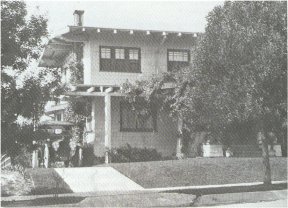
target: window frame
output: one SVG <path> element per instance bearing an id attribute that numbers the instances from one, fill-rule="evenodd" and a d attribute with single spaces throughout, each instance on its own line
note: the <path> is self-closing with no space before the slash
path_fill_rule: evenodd
<path id="1" fill-rule="evenodd" d="M 167 61 L 170 62 L 185 62 L 190 63 L 190 57 L 191 59 L 190 54 L 190 50 L 186 49 L 167 49 Z M 169 52 L 181 52 L 179 53 L 184 52 L 186 52 L 188 57 L 186 58 L 189 60 L 185 61 L 173 61 L 175 60 L 171 61 L 169 59 Z"/>
<path id="2" fill-rule="evenodd" d="M 128 73 L 142 73 L 141 68 L 141 48 L 133 47 L 113 46 L 99 46 L 99 71 L 102 72 L 107 72 Z M 106 58 L 102 58 L 102 56 L 101 52 L 102 48 L 109 48 L 110 50 L 110 59 Z M 117 59 L 116 56 L 116 49 L 124 49 L 124 59 Z M 138 52 L 138 59 L 130 59 L 129 54 L 130 50 L 137 50 Z M 123 70 L 118 70 L 121 69 Z"/>
<path id="3" fill-rule="evenodd" d="M 157 132 L 157 119 L 158 115 L 156 110 L 154 116 L 152 114 L 150 115 L 152 122 L 152 128 L 141 128 L 131 127 L 127 128 L 123 127 L 123 110 L 124 106 L 126 107 L 130 105 L 127 101 L 120 101 L 119 115 L 120 119 L 120 132 L 140 132 L 138 133 L 145 132 Z"/>
<path id="4" fill-rule="evenodd" d="M 112 59 L 112 53 L 111 48 L 107 47 L 101 47 L 100 50 L 100 59 L 108 59 Z M 110 53 L 110 58 L 104 57 L 102 58 L 102 49 L 109 49 Z M 107 54 L 105 51 L 105 56 Z"/>
<path id="5" fill-rule="evenodd" d="M 120 47 L 122 48 L 119 47 L 115 47 L 114 50 L 115 56 L 115 60 L 125 60 L 125 48 Z M 117 55 L 116 50 L 123 50 L 123 54 L 121 53 L 119 54 L 123 55 L 123 58 L 117 58 L 116 55 Z"/>

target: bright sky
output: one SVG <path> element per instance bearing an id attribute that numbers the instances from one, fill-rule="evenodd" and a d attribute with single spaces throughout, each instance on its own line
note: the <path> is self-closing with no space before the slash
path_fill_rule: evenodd
<path id="1" fill-rule="evenodd" d="M 51 36 L 58 35 L 68 30 L 67 25 L 73 25 L 73 13 L 76 9 L 85 11 L 84 16 L 84 26 L 88 26 L 131 29 L 169 30 L 187 32 L 204 32 L 206 22 L 205 18 L 208 14 L 215 6 L 223 4 L 223 1 L 141 1 L 80 1 L 28 1 L 26 0 L 28 13 L 45 13 L 48 18 L 48 29 Z M 35 9 L 39 6 L 39 10 Z"/>

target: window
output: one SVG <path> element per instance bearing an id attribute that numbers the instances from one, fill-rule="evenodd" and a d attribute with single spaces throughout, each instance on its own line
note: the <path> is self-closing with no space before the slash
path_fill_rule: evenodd
<path id="1" fill-rule="evenodd" d="M 115 58 L 118 59 L 125 59 L 125 56 L 124 49 L 120 49 L 116 48 L 115 51 Z"/>
<path id="2" fill-rule="evenodd" d="M 101 48 L 101 58 L 104 59 L 110 59 L 111 57 L 111 49 L 109 48 Z"/>
<path id="3" fill-rule="evenodd" d="M 189 65 L 190 59 L 190 52 L 189 50 L 173 49 L 168 49 L 167 53 L 168 57 L 167 56 L 168 64 L 167 62 L 168 70 L 169 71 L 171 71 L 178 70 Z"/>
<path id="4" fill-rule="evenodd" d="M 56 121 L 61 121 L 62 117 L 61 114 L 56 114 Z"/>
<path id="5" fill-rule="evenodd" d="M 169 56 L 169 61 L 175 61 L 188 62 L 188 52 L 186 51 L 182 52 L 178 51 L 170 51 L 168 52 Z"/>
<path id="6" fill-rule="evenodd" d="M 100 47 L 100 71 L 118 72 L 137 73 L 141 73 L 141 59 L 140 54 L 141 56 L 140 48 L 123 47 L 101 46 Z"/>
<path id="7" fill-rule="evenodd" d="M 156 131 L 156 119 L 157 117 L 156 112 L 154 116 L 153 116 L 149 114 L 146 114 L 146 112 L 140 112 L 132 110 L 131 111 L 131 106 L 129 103 L 125 102 L 121 102 L 120 105 L 120 131 L 124 131 L 143 132 L 149 132 Z"/>
<path id="8" fill-rule="evenodd" d="M 129 59 L 132 60 L 138 60 L 138 56 L 139 52 L 138 49 L 130 49 L 129 52 Z"/>

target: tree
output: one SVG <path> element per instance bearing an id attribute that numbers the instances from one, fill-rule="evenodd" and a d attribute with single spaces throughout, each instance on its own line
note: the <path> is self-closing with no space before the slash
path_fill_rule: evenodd
<path id="1" fill-rule="evenodd" d="M 222 141 L 227 127 L 237 123 L 247 123 L 253 121 L 257 126 L 256 130 L 264 133 L 262 144 L 263 163 L 265 167 L 264 184 L 271 184 L 271 174 L 268 147 L 269 142 L 268 131 L 282 132 L 281 136 L 286 140 L 285 131 L 287 124 L 287 51 L 286 45 L 287 39 L 287 2 L 225 2 L 223 6 L 215 7 L 209 14 L 207 18 L 208 22 L 205 33 L 198 43 L 192 65 L 171 75 L 176 85 L 175 89 L 166 94 L 163 104 L 169 104 L 171 114 L 183 120 L 184 126 L 190 130 L 204 130 L 212 133 L 214 137 Z M 155 92 L 159 92 L 159 85 L 153 79 L 141 85 L 137 84 L 123 89 L 131 99 L 135 94 L 148 98 L 148 104 L 155 98 Z M 163 81 L 165 76 L 160 77 Z"/>
<path id="2" fill-rule="evenodd" d="M 1 68 L 8 66 L 12 66 L 15 70 L 25 70 L 29 64 L 29 60 L 36 59 L 39 57 L 40 51 L 43 46 L 43 37 L 47 37 L 48 33 L 47 28 L 47 20 L 43 15 L 37 16 L 33 15 L 28 19 L 26 18 L 27 14 L 26 5 L 23 1 L 2 1 L 1 4 L 1 52 Z"/>
<path id="3" fill-rule="evenodd" d="M 47 26 L 47 18 L 42 15 L 27 17 L 26 3 L 22 1 L 3 1 L 1 4 L 1 75 L 1 125 L 2 129 L 1 134 L 2 140 L 2 144 L 1 148 L 3 152 L 9 150 L 6 148 L 13 148 L 13 145 L 5 145 L 15 142 L 16 139 L 11 132 L 16 130 L 21 132 L 19 125 L 14 125 L 19 115 L 34 121 L 35 126 L 40 116 L 43 112 L 46 101 L 50 99 L 57 91 L 60 76 L 58 69 L 32 68 L 32 63 L 39 58 L 40 52 L 43 47 L 43 38 L 48 37 Z"/>
<path id="4" fill-rule="evenodd" d="M 239 122 L 243 121 L 254 120 L 258 125 L 258 130 L 264 133 L 264 137 L 262 142 L 263 162 L 265 166 L 265 171 L 264 184 L 271 184 L 271 174 L 269 161 L 268 144 L 268 132 L 281 129 L 282 125 L 286 125 L 287 107 L 287 84 L 286 80 L 287 74 L 287 50 L 286 46 L 287 36 L 287 19 L 286 2 L 225 2 L 224 7 L 216 7 L 207 17 L 208 22 L 203 39 L 200 43 L 196 51 L 195 61 L 183 83 L 187 83 L 184 95 L 178 96 L 176 100 L 181 100 L 176 106 L 183 105 L 190 110 L 187 118 L 192 124 L 201 121 L 208 127 L 208 130 L 217 134 L 221 137 L 225 127 L 235 121 Z"/>

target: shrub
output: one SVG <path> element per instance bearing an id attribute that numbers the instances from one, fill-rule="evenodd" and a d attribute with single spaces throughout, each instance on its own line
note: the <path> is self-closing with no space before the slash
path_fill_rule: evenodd
<path id="1" fill-rule="evenodd" d="M 31 180 L 23 175 L 18 171 L 12 170 L 7 170 L 7 169 L 1 171 L 1 196 L 6 196 L 17 195 L 17 196 L 21 195 L 25 195 L 30 193 L 32 188 L 32 184 Z"/>
<path id="2" fill-rule="evenodd" d="M 111 162 L 114 163 L 136 162 L 153 161 L 161 160 L 163 159 L 160 153 L 158 153 L 155 149 L 149 148 L 141 148 L 131 147 L 128 143 L 127 145 L 119 148 L 112 148 L 109 154 L 111 158 Z"/>
<path id="3" fill-rule="evenodd" d="M 17 156 L 13 159 L 13 165 L 16 166 L 20 166 L 24 168 L 22 169 L 30 168 L 32 165 L 32 153 L 25 147 L 21 147 L 19 151 Z"/>

